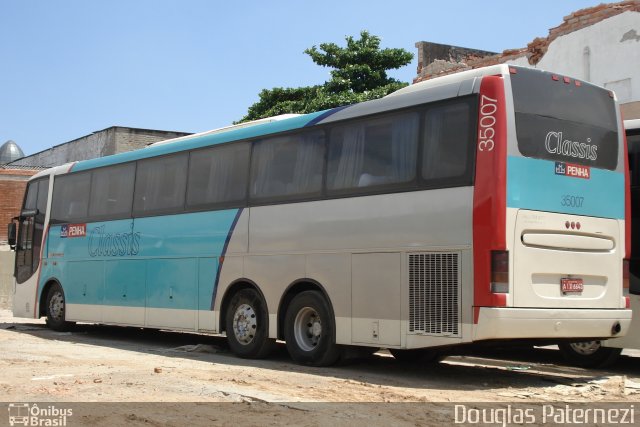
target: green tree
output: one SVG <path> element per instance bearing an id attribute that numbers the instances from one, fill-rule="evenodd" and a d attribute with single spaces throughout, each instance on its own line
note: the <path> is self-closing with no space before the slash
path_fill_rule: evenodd
<path id="1" fill-rule="evenodd" d="M 347 47 L 341 47 L 333 43 L 321 43 L 319 47 L 314 46 L 304 51 L 316 64 L 332 68 L 330 80 L 321 85 L 296 88 L 275 88 L 262 90 L 259 95 L 259 101 L 249 107 L 248 112 L 239 122 L 249 121 L 286 113 L 309 113 L 331 108 L 379 98 L 406 86 L 408 84 L 389 77 L 386 70 L 402 68 L 414 58 L 412 54 L 403 49 L 380 49 L 380 38 L 363 30 L 357 40 L 350 36 L 346 37 Z"/>

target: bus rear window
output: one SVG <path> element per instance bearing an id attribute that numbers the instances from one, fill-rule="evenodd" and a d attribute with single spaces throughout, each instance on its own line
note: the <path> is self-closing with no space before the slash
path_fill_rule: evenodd
<path id="1" fill-rule="evenodd" d="M 612 170 L 617 167 L 618 151 L 618 122 L 616 116 L 615 104 L 608 91 L 581 81 L 578 86 L 573 79 L 566 80 L 561 76 L 555 78 L 551 73 L 518 67 L 516 74 L 511 74 L 518 145 L 520 151 L 524 156 L 542 159 L 572 163 Z"/>

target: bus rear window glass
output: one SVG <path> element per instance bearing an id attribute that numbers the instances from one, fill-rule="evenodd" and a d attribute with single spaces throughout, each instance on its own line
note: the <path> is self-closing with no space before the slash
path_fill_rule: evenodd
<path id="1" fill-rule="evenodd" d="M 88 172 L 65 175 L 57 177 L 54 182 L 54 193 L 51 217 L 53 221 L 62 222 L 71 222 L 87 218 L 88 211 L 91 174 Z"/>
<path id="2" fill-rule="evenodd" d="M 565 84 L 563 76 L 555 81 L 550 73 L 518 68 L 518 72 L 511 75 L 518 145 L 520 151 L 524 156 L 548 160 L 567 162 L 613 170 L 617 167 L 618 151 L 618 121 L 616 117 L 615 103 L 608 91 L 584 82 L 577 86 L 572 78 Z"/>
<path id="3" fill-rule="evenodd" d="M 187 206 L 192 207 L 239 202 L 244 201 L 246 194 L 248 174 L 250 146 L 248 142 L 239 144 L 233 144 L 192 152 L 190 160 L 187 199 Z"/>
<path id="4" fill-rule="evenodd" d="M 403 114 L 371 119 L 333 128 L 330 134 L 327 186 L 329 191 L 335 191 L 406 183 L 414 180 L 416 173 L 416 161 L 419 124 L 419 114 L 414 112 Z"/>
<path id="5" fill-rule="evenodd" d="M 140 161 L 137 166 L 134 197 L 134 214 L 141 215 L 160 214 L 180 211 L 184 206 L 188 160 L 188 153 L 174 155 Z"/>
<path id="6" fill-rule="evenodd" d="M 470 127 L 470 106 L 468 102 L 459 102 L 431 108 L 425 113 L 425 126 L 422 161 L 422 178 L 429 183 L 450 181 L 451 183 L 470 184 L 471 180 L 472 151 L 474 146 L 471 140 L 473 133 Z"/>
<path id="7" fill-rule="evenodd" d="M 91 217 L 115 217 L 129 216 L 131 210 L 135 170 L 135 163 L 114 166 L 98 169 L 93 172 L 89 213 Z"/>
<path id="8" fill-rule="evenodd" d="M 255 143 L 252 159 L 251 172 L 252 179 L 250 195 L 252 199 L 264 199 L 277 197 L 292 198 L 319 195 L 321 191 L 325 148 L 324 139 L 324 132 L 318 131 L 292 135 L 288 135 L 266 139 Z"/>

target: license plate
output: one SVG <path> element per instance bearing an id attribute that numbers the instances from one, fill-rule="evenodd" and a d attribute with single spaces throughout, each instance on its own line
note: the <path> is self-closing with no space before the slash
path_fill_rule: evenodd
<path id="1" fill-rule="evenodd" d="M 561 289 L 563 293 L 581 293 L 584 289 L 583 279 L 569 278 L 561 278 Z"/>

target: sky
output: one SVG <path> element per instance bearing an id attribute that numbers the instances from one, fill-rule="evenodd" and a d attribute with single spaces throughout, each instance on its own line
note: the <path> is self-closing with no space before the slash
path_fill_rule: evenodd
<path id="1" fill-rule="evenodd" d="M 119 126 L 187 132 L 200 132 L 228 125 L 244 116 L 262 89 L 320 84 L 329 79 L 330 69 L 315 65 L 303 50 L 329 41 L 344 46 L 346 36 L 357 36 L 364 29 L 382 39 L 381 47 L 402 48 L 414 54 L 414 60 L 407 66 L 389 73 L 394 78 L 410 83 L 415 76 L 417 64 L 416 42 L 425 41 L 498 52 L 508 49 L 524 47 L 536 37 L 547 37 L 549 29 L 562 23 L 562 18 L 576 10 L 597 5 L 602 0 L 541 0 L 531 1 L 483 0 L 434 1 L 430 0 L 325 0 L 321 2 L 285 0 L 226 1 L 208 0 L 0 0 L 0 144 L 13 139 L 28 155 L 112 126 Z"/>

